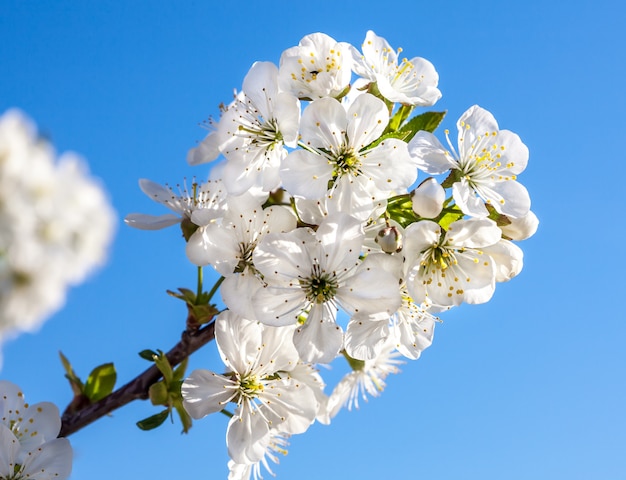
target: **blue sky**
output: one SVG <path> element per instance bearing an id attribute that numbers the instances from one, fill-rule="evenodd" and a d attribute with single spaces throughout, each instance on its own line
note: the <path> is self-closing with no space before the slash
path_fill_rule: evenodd
<path id="1" fill-rule="evenodd" d="M 424 56 L 438 69 L 443 96 L 433 109 L 449 111 L 443 126 L 453 130 L 456 119 L 473 103 L 492 111 L 501 127 L 517 132 L 530 150 L 529 168 L 518 178 L 528 189 L 541 224 L 537 235 L 522 243 L 526 263 L 519 277 L 499 287 L 491 303 L 450 311 L 436 330 L 434 344 L 418 361 L 405 364 L 400 375 L 389 377 L 386 391 L 354 412 L 342 412 L 329 427 L 315 425 L 306 434 L 292 438 L 290 452 L 274 470 L 283 479 L 345 478 L 488 479 L 626 479 L 626 367 L 624 314 L 620 302 L 626 286 L 620 242 L 625 232 L 619 208 L 624 205 L 622 185 L 626 62 L 625 7 L 616 0 L 549 2 L 444 1 L 348 2 L 121 2 L 0 0 L 0 110 L 18 106 L 29 114 L 60 151 L 73 150 L 85 156 L 106 187 L 120 218 L 131 212 L 161 212 L 138 190 L 138 178 L 177 184 L 185 177 L 206 177 L 208 168 L 186 166 L 186 151 L 205 135 L 197 123 L 218 112 L 218 103 L 229 100 L 254 60 L 278 61 L 281 52 L 309 33 L 320 31 L 358 46 L 370 28 L 410 56 Z M 48 321 L 38 334 L 22 336 L 4 346 L 4 366 L 0 376 L 22 386 L 30 402 L 49 400 L 64 408 L 71 398 L 57 354 L 61 349 L 83 377 L 97 364 L 114 361 L 121 386 L 148 365 L 136 353 L 145 348 L 166 349 L 176 341 L 185 319 L 184 305 L 165 294 L 165 290 L 194 285 L 194 268 L 186 260 L 178 231 L 142 232 L 120 225 L 108 266 L 69 294 L 67 307 Z M 71 436 L 76 455 L 72 479 L 149 478 L 226 478 L 225 417 L 216 416 L 196 422 L 189 435 L 180 435 L 180 426 L 167 423 L 156 432 L 140 432 L 133 423 L 157 411 L 146 402 L 133 404 Z M 218 356 L 212 347 L 193 356 L 192 367 L 218 368 Z"/>

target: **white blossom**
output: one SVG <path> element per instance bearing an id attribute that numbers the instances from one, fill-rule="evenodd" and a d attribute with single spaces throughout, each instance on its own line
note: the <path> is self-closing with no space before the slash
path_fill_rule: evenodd
<path id="1" fill-rule="evenodd" d="M 491 205 L 497 212 L 513 217 L 522 217 L 528 213 L 530 206 L 530 199 L 526 188 L 517 181 L 517 177 L 526 167 L 528 159 L 528 149 L 516 134 L 507 130 L 499 130 L 497 122 L 491 113 L 476 105 L 466 111 L 457 122 L 458 134 L 458 155 L 448 139 L 450 150 L 446 149 L 431 132 L 419 131 L 408 144 L 409 151 L 418 163 L 418 167 L 430 174 L 437 175 L 452 169 L 459 179 L 452 186 L 454 200 L 465 214 L 476 217 L 486 217 L 488 213 L 485 203 Z"/>
<path id="2" fill-rule="evenodd" d="M 364 235 L 359 221 L 348 215 L 339 213 L 330 215 L 320 224 L 316 231 L 306 228 L 300 228 L 284 234 L 268 234 L 258 245 L 253 255 L 255 266 L 262 274 L 267 285 L 257 291 L 252 300 L 257 319 L 270 325 L 298 325 L 294 335 L 294 342 L 302 359 L 307 362 L 324 363 L 331 361 L 343 346 L 342 328 L 335 322 L 339 306 L 350 315 L 389 316 L 400 306 L 400 299 L 397 289 L 397 279 L 389 272 L 374 264 L 367 258 L 363 261 L 359 260 Z"/>
<path id="3" fill-rule="evenodd" d="M 400 355 L 394 348 L 393 341 L 388 341 L 374 359 L 362 361 L 353 361 L 353 371 L 345 375 L 333 390 L 328 401 L 328 413 L 330 418 L 334 418 L 341 409 L 345 407 L 349 410 L 353 408 L 359 408 L 359 398 L 365 401 L 370 397 L 378 397 L 386 386 L 385 380 L 389 374 L 396 374 L 400 372 L 398 366 L 405 362 L 397 359 Z"/>
<path id="4" fill-rule="evenodd" d="M 252 255 L 258 243 L 264 235 L 274 232 L 285 232 L 293 230 L 296 226 L 296 218 L 291 211 L 281 205 L 264 208 L 259 204 L 242 208 L 233 204 L 220 223 L 211 224 L 191 237 L 186 247 L 187 256 L 192 263 L 201 266 L 210 264 L 225 278 L 220 289 L 224 302 L 234 312 L 245 317 L 254 318 L 251 298 L 262 285 L 260 277 L 252 261 Z"/>
<path id="5" fill-rule="evenodd" d="M 185 408 L 192 417 L 197 419 L 225 409 L 231 401 L 237 406 L 229 423 L 227 434 L 227 444 L 230 457 L 236 463 L 247 464 L 259 462 L 267 450 L 264 441 L 272 428 L 290 434 L 303 433 L 316 418 L 318 405 L 310 385 L 292 378 L 289 372 L 295 368 L 299 361 L 298 355 L 291 342 L 294 328 L 278 328 L 265 326 L 255 321 L 249 321 L 227 310 L 219 315 L 215 322 L 215 337 L 220 355 L 227 368 L 227 373 L 222 375 L 206 370 L 196 370 L 183 382 L 182 391 Z"/>
<path id="6" fill-rule="evenodd" d="M 231 460 L 228 462 L 229 472 L 228 480 L 263 480 L 264 478 L 261 471 L 262 466 L 270 475 L 275 476 L 271 468 L 270 461 L 278 465 L 279 461 L 278 454 L 283 455 L 287 455 L 288 438 L 291 436 L 274 430 L 270 430 L 263 440 L 264 450 L 263 457 L 258 461 L 253 463 L 243 464 L 237 463 Z"/>
<path id="7" fill-rule="evenodd" d="M 372 148 L 370 144 L 380 137 L 389 121 L 388 111 L 383 101 L 370 94 L 363 94 L 356 98 L 347 111 L 337 100 L 325 98 L 314 101 L 305 109 L 301 121 L 301 136 L 306 148 L 293 151 L 284 160 L 280 173 L 284 188 L 293 195 L 312 200 L 319 200 L 325 197 L 328 213 L 345 212 L 361 220 L 368 220 L 376 206 L 376 202 L 389 196 L 391 192 L 402 193 L 417 179 L 417 170 L 408 153 L 407 144 L 399 139 L 385 139 Z"/>
<path id="8" fill-rule="evenodd" d="M 283 91 L 291 93 L 301 99 L 313 99 L 325 97 L 337 97 L 344 92 L 349 85 L 352 73 L 351 68 L 352 59 L 349 44 L 343 42 L 339 43 L 329 36 L 322 33 L 315 33 L 303 37 L 297 46 L 285 50 L 281 55 L 279 69 L 279 86 Z"/>
<path id="9" fill-rule="evenodd" d="M 426 220 L 410 224 L 405 231 L 406 236 L 404 253 L 407 264 L 407 286 L 409 294 L 415 302 L 430 304 L 445 307 L 458 305 L 463 302 L 474 304 L 483 303 L 490 299 L 495 289 L 497 270 L 495 260 L 484 250 L 500 242 L 501 231 L 491 219 L 469 219 L 453 222 L 445 233 L 436 222 Z"/>
<path id="10" fill-rule="evenodd" d="M 65 479 L 70 475 L 72 464 L 72 450 L 68 440 L 64 438 L 57 438 L 61 425 L 58 408 L 50 402 L 42 402 L 30 405 L 26 403 L 24 395 L 18 386 L 8 381 L 0 381 L 0 479 L 12 480 L 33 479 L 40 480 Z"/>
<path id="11" fill-rule="evenodd" d="M 156 202 L 176 213 L 171 214 L 153 215 L 133 213 L 126 216 L 124 221 L 129 226 L 144 230 L 157 230 L 188 221 L 198 226 L 206 226 L 212 221 L 222 217 L 226 210 L 226 192 L 221 181 L 217 180 L 209 180 L 203 183 L 192 182 L 191 191 L 186 185 L 178 186 L 178 193 L 170 186 L 162 186 L 148 179 L 140 179 L 139 185 L 143 193 Z"/>
<path id="12" fill-rule="evenodd" d="M 293 94 L 278 91 L 278 68 L 270 62 L 257 62 L 252 67 L 244 79 L 242 93 L 223 115 L 218 126 L 219 150 L 227 159 L 223 172 L 223 179 L 228 192 L 233 195 L 239 195 L 256 186 L 267 192 L 274 190 L 280 185 L 279 169 L 281 161 L 287 155 L 286 146 L 295 147 L 297 142 L 300 113 L 300 102 Z"/>
<path id="13" fill-rule="evenodd" d="M 389 101 L 408 105 L 425 106 L 431 106 L 441 97 L 441 93 L 437 88 L 439 77 L 433 65 L 427 60 L 420 57 L 404 58 L 399 62 L 399 55 L 403 49 L 394 50 L 384 38 L 378 36 L 371 30 L 367 32 L 365 40 L 362 45 L 362 54 L 352 46 L 353 70 L 362 77 L 376 83 L 379 91 Z"/>

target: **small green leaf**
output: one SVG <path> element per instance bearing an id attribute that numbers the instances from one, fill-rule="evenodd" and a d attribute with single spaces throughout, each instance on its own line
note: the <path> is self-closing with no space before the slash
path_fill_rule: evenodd
<path id="1" fill-rule="evenodd" d="M 173 372 L 171 366 L 167 357 L 162 351 L 159 351 L 159 354 L 154 360 L 157 367 L 161 372 L 166 383 L 171 383 L 173 376 Z"/>
<path id="2" fill-rule="evenodd" d="M 193 318 L 198 324 L 202 324 L 210 322 L 219 312 L 215 305 L 208 305 L 189 305 L 193 312 Z"/>
<path id="3" fill-rule="evenodd" d="M 421 130 L 433 133 L 446 115 L 446 111 L 441 112 L 426 112 L 420 115 L 415 116 L 401 127 L 399 131 L 407 133 L 407 139 L 404 141 L 410 141 L 417 132 Z"/>
<path id="4" fill-rule="evenodd" d="M 439 216 L 437 222 L 443 229 L 447 231 L 449 226 L 456 221 L 461 219 L 464 217 L 464 213 L 460 210 L 458 206 L 454 205 L 451 207 L 445 208 Z"/>
<path id="5" fill-rule="evenodd" d="M 170 409 L 166 409 L 161 412 L 138 422 L 136 424 L 139 428 L 145 431 L 154 429 L 161 425 L 167 418 L 170 412 Z"/>
<path id="6" fill-rule="evenodd" d="M 414 212 L 412 208 L 412 203 L 409 195 L 401 195 L 388 200 L 387 212 L 390 218 L 398 223 L 405 228 L 410 224 L 420 220 L 419 218 Z"/>
<path id="7" fill-rule="evenodd" d="M 72 389 L 73 394 L 76 396 L 82 394 L 84 387 L 83 383 L 74 371 L 69 361 L 61 351 L 59 351 L 59 355 L 65 371 L 66 372 L 65 376 L 68 380 Z"/>
<path id="8" fill-rule="evenodd" d="M 154 361 L 153 357 L 158 355 L 157 354 L 157 353 L 149 349 L 146 349 L 139 352 L 139 356 L 144 359 L 149 361 L 152 362 Z"/>
<path id="9" fill-rule="evenodd" d="M 393 132 L 397 131 L 400 126 L 404 123 L 413 110 L 414 107 L 409 105 L 401 105 L 400 107 L 393 116 L 390 120 L 386 130 L 386 132 L 392 131 Z"/>
<path id="10" fill-rule="evenodd" d="M 177 402 L 173 405 L 176 410 L 182 423 L 183 429 L 182 433 L 188 433 L 188 432 L 192 425 L 192 420 L 190 416 L 184 408 L 181 402 Z"/>
<path id="11" fill-rule="evenodd" d="M 173 380 L 175 381 L 179 381 L 179 382 L 183 380 L 185 376 L 185 372 L 187 367 L 188 361 L 188 357 L 186 357 L 176 368 L 173 373 Z"/>
<path id="12" fill-rule="evenodd" d="M 93 369 L 86 381 L 83 391 L 83 394 L 92 402 L 96 402 L 109 395 L 113 390 L 116 380 L 116 372 L 113 363 L 106 363 Z"/>
<path id="13" fill-rule="evenodd" d="M 196 294 L 192 291 L 186 288 L 178 288 L 180 293 L 174 292 L 170 290 L 166 290 L 166 293 L 174 297 L 182 300 L 187 303 L 196 304 Z"/>

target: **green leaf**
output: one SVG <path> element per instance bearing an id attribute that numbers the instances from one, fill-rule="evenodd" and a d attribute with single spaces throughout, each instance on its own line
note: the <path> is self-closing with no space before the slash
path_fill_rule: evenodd
<path id="1" fill-rule="evenodd" d="M 183 433 L 188 433 L 188 432 L 192 425 L 192 420 L 190 416 L 184 408 L 182 402 L 177 402 L 173 405 L 178 414 L 182 424 L 183 428 Z"/>
<path id="2" fill-rule="evenodd" d="M 415 116 L 401 127 L 399 131 L 404 133 L 406 137 L 404 138 L 406 142 L 410 141 L 419 130 L 427 131 L 432 133 L 440 124 L 446 114 L 446 110 L 442 112 L 426 112 L 420 115 Z"/>
<path id="3" fill-rule="evenodd" d="M 189 357 L 186 357 L 176 368 L 173 373 L 173 380 L 176 381 L 181 381 L 184 379 Z"/>
<path id="4" fill-rule="evenodd" d="M 173 376 L 173 372 L 170 363 L 165 354 L 161 351 L 159 351 L 159 354 L 154 360 L 157 367 L 161 372 L 166 383 L 169 384 L 172 380 Z"/>
<path id="5" fill-rule="evenodd" d="M 401 105 L 400 107 L 393 116 L 390 120 L 386 130 L 386 132 L 394 132 L 398 130 L 398 129 L 405 121 L 411 113 L 414 107 L 409 105 Z"/>
<path id="6" fill-rule="evenodd" d="M 413 212 L 411 200 L 409 195 L 401 195 L 388 200 L 387 213 L 391 219 L 399 223 L 402 227 L 406 227 L 410 224 L 419 221 L 419 217 Z"/>
<path id="7" fill-rule="evenodd" d="M 219 311 L 216 306 L 211 304 L 212 305 L 189 305 L 193 312 L 194 319 L 198 324 L 202 324 L 210 322 L 215 316 Z"/>
<path id="8" fill-rule="evenodd" d="M 445 208 L 439 216 L 437 222 L 443 229 L 447 231 L 449 226 L 454 222 L 463 218 L 464 214 L 458 206 L 454 205 L 451 207 Z"/>
<path id="9" fill-rule="evenodd" d="M 170 409 L 166 409 L 161 412 L 140 421 L 135 424 L 140 428 L 145 431 L 151 430 L 158 427 L 166 420 L 170 412 Z"/>
<path id="10" fill-rule="evenodd" d="M 196 303 L 196 293 L 186 288 L 178 288 L 180 293 L 174 292 L 170 290 L 166 291 L 169 295 L 182 300 L 187 303 L 194 304 Z"/>
<path id="11" fill-rule="evenodd" d="M 86 381 L 84 388 L 83 393 L 91 402 L 96 402 L 109 395 L 113 390 L 116 380 L 116 372 L 113 363 L 106 363 L 93 369 Z"/>
<path id="12" fill-rule="evenodd" d="M 72 391 L 75 396 L 82 394 L 84 387 L 83 383 L 74 371 L 69 361 L 61 351 L 59 351 L 59 355 L 63 366 L 66 373 L 65 377 L 69 380 Z"/>
<path id="13" fill-rule="evenodd" d="M 157 353 L 149 349 L 146 349 L 139 352 L 139 356 L 144 359 L 153 362 L 154 360 L 153 356 L 157 356 Z"/>

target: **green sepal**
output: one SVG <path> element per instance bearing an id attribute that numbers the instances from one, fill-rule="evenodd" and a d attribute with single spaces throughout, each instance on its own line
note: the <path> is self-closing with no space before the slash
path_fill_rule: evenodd
<path id="1" fill-rule="evenodd" d="M 168 417 L 170 413 L 170 409 L 166 409 L 159 413 L 137 422 L 136 425 L 141 429 L 145 431 L 154 429 L 160 426 Z"/>
<path id="2" fill-rule="evenodd" d="M 187 305 L 189 313 L 193 316 L 193 321 L 197 324 L 202 324 L 210 322 L 219 312 L 215 305 L 208 302 L 211 300 L 212 294 L 209 292 L 203 292 L 198 295 L 191 290 L 182 287 L 177 289 L 180 293 L 169 290 L 166 291 L 169 295 L 184 301 Z"/>
<path id="3" fill-rule="evenodd" d="M 97 367 L 92 370 L 87 379 L 83 391 L 84 395 L 92 402 L 96 402 L 109 395 L 113 391 L 116 380 L 116 371 L 113 363 L 107 363 Z"/>
<path id="4" fill-rule="evenodd" d="M 350 92 L 351 88 L 351 84 L 348 84 L 335 98 L 338 100 L 340 100 Z"/>
<path id="5" fill-rule="evenodd" d="M 345 358 L 352 369 L 354 371 L 358 371 L 363 369 L 365 365 L 365 361 L 361 360 L 355 359 L 349 355 L 347 353 L 344 349 L 342 353 Z"/>
<path id="6" fill-rule="evenodd" d="M 445 189 L 450 188 L 452 187 L 454 183 L 456 183 L 460 181 L 462 177 L 462 173 L 460 170 L 456 169 L 452 169 L 449 174 L 446 178 L 441 184 L 441 186 Z"/>
<path id="7" fill-rule="evenodd" d="M 489 204 L 485 204 L 490 216 L 487 217 L 496 222 L 499 227 L 510 225 L 511 221 L 506 215 L 498 213 L 493 206 Z"/>
<path id="8" fill-rule="evenodd" d="M 185 217 L 182 220 L 180 224 L 182 235 L 184 239 L 188 242 L 190 238 L 197 230 L 199 226 L 195 224 L 189 219 Z"/>

